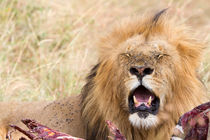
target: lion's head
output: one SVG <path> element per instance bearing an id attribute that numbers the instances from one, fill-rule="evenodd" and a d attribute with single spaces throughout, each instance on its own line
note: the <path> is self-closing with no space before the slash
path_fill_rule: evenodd
<path id="1" fill-rule="evenodd" d="M 92 70 L 87 79 L 87 83 L 83 89 L 82 116 L 87 126 L 88 131 L 87 134 L 89 139 L 97 138 L 106 139 L 107 131 L 104 121 L 109 120 L 113 121 L 126 136 L 129 140 L 134 138 L 148 138 L 148 132 L 159 135 L 153 132 L 160 131 L 164 127 L 170 133 L 172 126 L 181 114 L 189 110 L 195 106 L 205 101 L 204 89 L 202 83 L 198 80 L 196 72 L 200 62 L 201 55 L 204 45 L 195 38 L 184 25 L 178 24 L 173 19 L 169 19 L 167 15 L 163 15 L 164 10 L 152 16 L 134 17 L 128 18 L 120 22 L 106 35 L 99 42 L 100 52 L 99 62 Z"/>

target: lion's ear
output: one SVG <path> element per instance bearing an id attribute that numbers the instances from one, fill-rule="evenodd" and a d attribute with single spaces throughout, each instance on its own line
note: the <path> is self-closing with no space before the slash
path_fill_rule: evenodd
<path id="1" fill-rule="evenodd" d="M 196 68 L 200 65 L 201 59 L 202 54 L 204 49 L 205 49 L 205 45 L 195 40 L 186 40 L 188 41 L 183 41 L 179 42 L 178 47 L 177 45 L 177 49 L 181 57 L 181 58 L 184 62 L 185 63 L 189 63 L 186 65 L 189 65 L 193 67 L 191 68 Z"/>

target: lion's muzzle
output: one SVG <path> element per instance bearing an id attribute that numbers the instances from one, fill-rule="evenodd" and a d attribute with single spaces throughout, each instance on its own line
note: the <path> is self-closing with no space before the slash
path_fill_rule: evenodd
<path id="1" fill-rule="evenodd" d="M 145 76 L 150 75 L 152 74 L 154 70 L 152 67 L 146 66 L 132 66 L 130 69 L 130 71 L 131 75 L 135 75 L 138 80 L 139 84 L 139 86 L 132 90 L 129 97 L 129 110 L 131 114 L 136 113 L 137 113 L 140 118 L 146 118 L 149 114 L 150 113 L 154 115 L 156 115 L 158 112 L 160 101 L 158 97 L 156 96 L 155 95 L 151 89 L 147 89 L 143 84 L 142 86 L 142 80 Z"/>

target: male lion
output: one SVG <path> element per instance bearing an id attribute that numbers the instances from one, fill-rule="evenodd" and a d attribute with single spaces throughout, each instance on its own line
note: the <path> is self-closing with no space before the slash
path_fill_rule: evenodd
<path id="1" fill-rule="evenodd" d="M 207 101 L 206 92 L 202 83 L 198 78 L 196 71 L 200 63 L 202 50 L 204 49 L 204 44 L 196 39 L 184 25 L 177 24 L 173 19 L 169 19 L 164 9 L 158 13 L 152 16 L 134 17 L 128 18 L 115 25 L 114 28 L 101 39 L 99 44 L 100 48 L 100 55 L 98 64 L 94 66 L 87 78 L 87 82 L 82 91 L 81 95 L 60 100 L 50 103 L 23 103 L 19 105 L 2 103 L 0 105 L 0 134 L 4 140 L 8 133 L 16 140 L 21 136 L 16 132 L 10 133 L 11 131 L 8 125 L 12 123 L 20 126 L 20 120 L 26 118 L 33 119 L 52 128 L 72 135 L 90 140 L 107 140 L 109 133 L 108 129 L 105 123 L 106 119 L 112 121 L 129 140 L 164 140 L 169 139 L 176 122 L 181 115 L 196 106 Z"/>

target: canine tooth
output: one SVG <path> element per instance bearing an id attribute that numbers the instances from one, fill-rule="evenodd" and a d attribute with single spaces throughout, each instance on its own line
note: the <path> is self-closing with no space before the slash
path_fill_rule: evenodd
<path id="1" fill-rule="evenodd" d="M 137 105 L 138 103 L 138 102 L 135 96 L 133 96 L 134 104 Z"/>
<path id="2" fill-rule="evenodd" d="M 151 105 L 152 97 L 150 96 L 147 104 L 150 106 Z"/>

